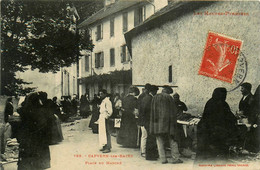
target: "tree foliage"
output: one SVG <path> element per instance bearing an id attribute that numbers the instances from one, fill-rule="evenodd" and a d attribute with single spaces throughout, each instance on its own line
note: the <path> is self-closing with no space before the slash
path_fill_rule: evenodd
<path id="1" fill-rule="evenodd" d="M 5 0 L 1 2 L 1 38 L 2 70 L 2 93 L 8 95 L 14 95 L 24 90 L 26 92 L 34 89 L 23 89 L 22 84 L 27 83 L 15 77 L 15 72 L 19 71 L 24 72 L 30 66 L 31 70 L 38 69 L 42 73 L 59 71 L 61 67 L 66 67 L 71 66 L 72 63 L 76 63 L 80 56 L 79 50 L 92 50 L 94 46 L 87 31 L 79 32 L 76 30 L 75 7 L 73 7 L 72 3 L 64 1 L 36 1 L 14 0 Z"/>

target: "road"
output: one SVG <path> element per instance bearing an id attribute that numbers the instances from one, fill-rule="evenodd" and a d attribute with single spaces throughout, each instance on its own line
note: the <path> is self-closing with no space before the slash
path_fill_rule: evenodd
<path id="1" fill-rule="evenodd" d="M 156 169 L 161 169 L 165 170 L 170 169 L 193 169 L 193 160 L 185 158 L 180 158 L 185 162 L 182 164 L 162 164 L 158 161 L 148 161 L 141 157 L 139 149 L 125 148 L 122 147 L 116 143 L 116 138 L 112 136 L 112 149 L 110 153 L 104 154 L 99 150 L 98 143 L 98 134 L 93 134 L 91 130 L 88 125 L 90 118 L 78 120 L 72 123 L 63 123 L 62 126 L 64 138 L 64 141 L 56 145 L 50 145 L 51 157 L 51 170 L 76 170 L 103 169 L 124 170 L 129 169 L 133 170 L 142 169 L 142 170 L 147 169 L 151 170 Z"/>

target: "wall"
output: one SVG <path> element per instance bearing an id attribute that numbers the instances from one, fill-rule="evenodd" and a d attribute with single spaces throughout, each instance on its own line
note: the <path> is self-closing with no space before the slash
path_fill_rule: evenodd
<path id="1" fill-rule="evenodd" d="M 129 63 L 121 63 L 121 46 L 125 44 L 124 34 L 122 30 L 123 22 L 122 24 L 123 18 L 122 13 L 119 13 L 112 17 L 114 17 L 114 36 L 110 38 L 110 18 L 108 18 L 102 21 L 103 27 L 103 39 L 101 40 L 96 41 L 96 37 L 97 27 L 98 23 L 90 27 L 92 40 L 95 45 L 94 49 L 90 57 L 91 58 L 92 56 L 92 66 L 94 69 L 95 73 L 100 74 L 102 74 L 117 70 L 129 70 L 131 66 Z M 95 53 L 101 52 L 102 50 L 104 53 L 104 66 L 105 67 L 96 69 L 95 66 Z M 128 30 L 130 30 L 134 28 L 134 9 L 129 9 L 128 12 Z M 81 74 L 80 78 L 81 77 L 86 77 L 91 75 L 91 71 L 86 72 L 85 69 L 85 57 L 84 57 L 80 60 L 81 64 Z M 115 66 L 111 67 L 110 64 L 110 50 L 111 48 L 115 48 Z M 150 17 L 154 12 L 154 8 L 151 4 L 147 4 L 146 7 L 146 18 Z M 161 8 L 161 7 L 166 5 L 167 0 L 162 0 L 163 3 L 159 3 L 156 1 L 157 9 Z M 90 62 L 91 64 L 91 59 Z"/>
<path id="2" fill-rule="evenodd" d="M 106 74 L 113 71 L 118 70 L 130 70 L 131 66 L 130 62 L 126 63 L 121 63 L 121 46 L 125 44 L 123 29 L 123 18 L 122 13 L 117 13 L 119 14 L 114 15 L 114 36 L 110 38 L 110 17 L 107 18 L 102 21 L 103 27 L 103 39 L 96 41 L 96 37 L 97 27 L 98 23 L 90 27 L 91 35 L 93 42 L 95 45 L 94 49 L 89 58 L 89 64 L 92 60 L 92 67 L 94 71 L 92 74 Z M 104 51 L 104 67 L 100 68 L 95 68 L 95 53 Z M 86 62 L 84 56 L 80 61 L 80 78 L 91 76 L 91 65 L 89 71 L 85 71 L 85 66 Z M 134 9 L 128 9 L 128 30 L 134 29 Z M 110 51 L 111 47 L 115 49 L 115 66 L 110 67 Z M 146 18 L 150 17 L 154 12 L 154 7 L 150 4 L 146 4 Z M 117 91 L 123 94 L 124 88 L 122 85 L 116 85 L 113 87 L 113 91 Z M 89 86 L 86 88 L 90 89 L 90 96 L 93 96 L 94 93 L 97 93 L 98 85 L 94 85 L 95 91 Z M 80 95 L 85 93 L 86 85 L 84 84 L 80 84 Z M 110 83 L 105 84 L 108 92 L 112 91 Z M 160 7 L 167 4 L 163 3 L 161 4 L 157 3 Z M 86 52 L 82 52 L 82 54 L 87 54 Z M 167 0 L 162 1 L 167 3 Z"/>
<path id="3" fill-rule="evenodd" d="M 56 73 L 40 73 L 37 69 L 33 71 L 32 70 L 28 70 L 23 73 L 21 72 L 17 72 L 17 77 L 20 78 L 25 79 L 23 80 L 27 82 L 31 82 L 33 83 L 29 85 L 25 85 L 25 87 L 37 87 L 36 91 L 44 91 L 48 93 L 48 97 L 51 98 L 55 96 L 59 97 L 60 98 L 62 94 L 62 86 L 61 71 L 59 71 Z M 73 83 L 73 78 L 74 76 L 76 81 L 77 79 L 76 65 L 74 63 L 74 65 L 70 67 L 64 68 L 62 70 L 67 70 L 68 73 L 69 71 L 69 84 L 70 82 L 69 89 L 71 91 L 68 91 L 68 77 L 64 78 L 65 83 L 63 85 L 63 95 L 70 95 L 77 94 L 77 86 L 75 80 Z"/>
<path id="4" fill-rule="evenodd" d="M 174 91 L 179 93 L 183 101 L 187 104 L 190 113 L 197 114 L 202 113 L 204 105 L 211 96 L 214 88 L 222 86 L 230 89 L 231 85 L 222 81 L 199 75 L 198 72 L 202 58 L 208 32 L 211 31 L 223 34 L 243 41 L 242 52 L 245 54 L 248 66 L 247 75 L 245 81 L 253 84 L 252 92 L 254 92 L 259 83 L 260 69 L 260 53 L 259 48 L 260 44 L 259 15 L 259 2 L 219 2 L 205 8 L 202 8 L 194 12 L 202 12 L 206 11 L 213 12 L 248 12 L 250 16 L 222 16 L 194 15 L 193 12 L 178 19 L 167 23 L 157 28 L 139 35 L 132 40 L 133 66 L 133 84 L 142 84 L 149 83 L 159 85 L 169 84 L 179 86 Z M 238 104 L 242 96 L 239 88 L 227 94 L 227 101 L 230 105 L 233 112 L 238 111 Z M 173 65 L 173 83 L 168 83 L 168 66 Z"/>

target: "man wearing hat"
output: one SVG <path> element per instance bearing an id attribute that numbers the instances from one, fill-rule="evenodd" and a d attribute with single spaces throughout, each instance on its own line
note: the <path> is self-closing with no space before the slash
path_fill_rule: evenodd
<path id="1" fill-rule="evenodd" d="M 144 157 L 145 157 L 146 144 L 147 136 L 147 131 L 144 126 L 145 124 L 145 113 L 144 109 L 145 105 L 144 106 L 145 102 L 142 100 L 148 96 L 149 96 L 150 91 L 151 87 L 151 84 L 147 83 L 145 86 L 145 87 L 142 94 L 139 96 L 138 101 L 138 106 L 139 114 L 138 118 L 137 123 L 141 128 L 141 140 L 140 144 L 141 156 Z"/>
<path id="2" fill-rule="evenodd" d="M 150 125 L 149 129 L 151 134 L 156 136 L 156 140 L 159 156 L 162 164 L 163 163 L 164 164 L 168 162 L 166 156 L 164 144 L 166 139 L 169 140 L 170 145 L 171 149 L 171 156 L 172 158 L 168 161 L 171 163 L 182 163 L 183 161 L 179 159 L 180 155 L 178 148 L 177 139 L 178 135 L 177 134 L 177 107 L 173 100 L 173 98 L 169 95 L 174 92 L 173 91 L 170 86 L 164 86 L 162 92 L 163 93 L 158 94 L 153 97 L 151 106 Z"/>

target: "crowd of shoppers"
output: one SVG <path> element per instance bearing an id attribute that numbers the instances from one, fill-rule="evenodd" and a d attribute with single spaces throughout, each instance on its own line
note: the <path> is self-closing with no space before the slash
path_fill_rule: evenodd
<path id="1" fill-rule="evenodd" d="M 111 152 L 112 147 L 111 138 L 112 133 L 116 138 L 117 143 L 127 148 L 136 148 L 140 146 L 140 154 L 147 160 L 155 160 L 159 159 L 161 163 L 181 163 L 180 154 L 186 146 L 184 145 L 186 138 L 182 136 L 183 131 L 177 122 L 178 117 L 184 113 L 188 109 L 185 103 L 180 100 L 180 95 L 176 93 L 172 95 L 173 91 L 171 87 L 167 86 L 163 86 L 161 93 L 157 94 L 158 87 L 154 85 L 146 84 L 141 95 L 139 89 L 131 85 L 126 96 L 121 96 L 117 94 L 110 96 L 105 89 L 101 89 L 91 102 L 86 94 L 81 96 L 80 101 L 75 94 L 72 100 L 68 97 L 63 96 L 61 101 L 57 103 L 57 97 L 49 100 L 46 92 L 37 92 L 29 94 L 25 99 L 21 106 L 17 111 L 20 115 L 21 119 L 21 123 L 18 131 L 16 137 L 20 145 L 18 169 L 44 169 L 50 167 L 50 156 L 49 145 L 61 142 L 63 138 L 60 123 L 60 119 L 65 120 L 72 115 L 77 115 L 78 111 L 83 118 L 87 118 L 91 114 L 91 119 L 89 125 L 93 132 L 99 134 L 99 141 L 100 151 L 107 153 Z M 244 151 L 257 153 L 260 149 L 259 141 L 260 125 L 260 84 L 253 95 L 251 92 L 252 85 L 244 82 L 241 86 L 242 97 L 238 105 L 239 111 L 234 115 L 226 101 L 227 91 L 224 87 L 219 87 L 214 90 L 211 97 L 206 104 L 203 113 L 202 117 L 197 127 L 197 139 L 196 162 L 216 160 L 227 160 L 232 151 Z M 12 98 L 8 98 L 5 109 L 5 121 L 8 122 L 8 118 L 13 114 Z M 114 128 L 115 119 L 121 119 L 120 129 Z M 166 148 L 170 146 L 171 157 L 167 159 Z"/>

